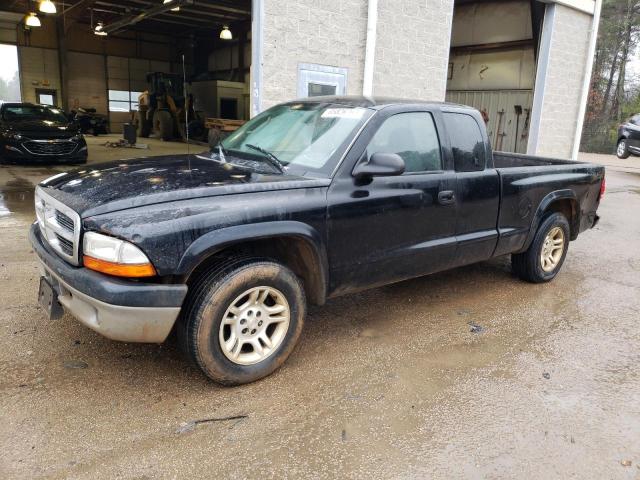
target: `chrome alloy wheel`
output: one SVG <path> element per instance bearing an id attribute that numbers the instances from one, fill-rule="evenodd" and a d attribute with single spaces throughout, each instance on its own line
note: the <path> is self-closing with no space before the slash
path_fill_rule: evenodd
<path id="1" fill-rule="evenodd" d="M 542 245 L 540 256 L 541 268 L 546 272 L 551 272 L 556 268 L 562 257 L 564 251 L 565 241 L 565 235 L 563 229 L 559 227 L 553 227 L 548 233 Z"/>
<path id="2" fill-rule="evenodd" d="M 622 140 L 618 143 L 617 148 L 617 155 L 620 157 L 624 156 L 626 152 L 626 144 L 625 140 Z"/>
<path id="3" fill-rule="evenodd" d="M 289 305 L 284 295 L 278 290 L 272 287 L 262 286 L 249 289 L 237 297 L 226 310 L 220 325 L 219 340 L 222 351 L 227 358 L 234 363 L 242 365 L 252 365 L 262 361 L 274 353 L 280 346 L 286 336 L 290 321 L 291 314 Z"/>

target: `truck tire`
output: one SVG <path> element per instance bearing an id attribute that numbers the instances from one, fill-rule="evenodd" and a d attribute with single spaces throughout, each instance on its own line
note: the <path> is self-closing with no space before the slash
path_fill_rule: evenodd
<path id="1" fill-rule="evenodd" d="M 154 132 L 156 132 L 162 140 L 171 140 L 173 137 L 173 120 L 170 112 L 166 110 L 155 110 L 153 117 L 153 122 Z"/>
<path id="2" fill-rule="evenodd" d="M 617 157 L 621 159 L 625 159 L 629 157 L 630 155 L 627 144 L 627 140 L 625 138 L 621 138 L 618 142 L 617 144 L 616 153 Z"/>
<path id="3" fill-rule="evenodd" d="M 196 280 L 185 302 L 177 328 L 178 343 L 187 355 L 211 380 L 226 385 L 236 385 L 252 382 L 267 376 L 280 367 L 293 351 L 303 328 L 306 306 L 304 290 L 300 281 L 293 272 L 280 263 L 268 259 L 231 257 Z"/>
<path id="4" fill-rule="evenodd" d="M 142 108 L 136 113 L 137 123 L 137 136 L 141 138 L 148 138 L 150 133 L 151 127 L 151 122 L 147 119 L 147 115 L 148 109 L 144 108 L 143 110 Z"/>
<path id="5" fill-rule="evenodd" d="M 568 250 L 570 234 L 569 224 L 565 216 L 560 213 L 552 213 L 544 217 L 529 248 L 525 252 L 511 255 L 512 271 L 523 280 L 533 283 L 547 282 L 555 278 L 562 266 Z"/>

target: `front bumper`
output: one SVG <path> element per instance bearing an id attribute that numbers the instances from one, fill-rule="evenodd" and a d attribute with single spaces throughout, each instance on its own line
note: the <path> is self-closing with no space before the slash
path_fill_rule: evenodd
<path id="1" fill-rule="evenodd" d="M 44 243 L 37 225 L 33 224 L 30 230 L 30 241 L 40 261 L 44 275 L 57 293 L 59 302 L 71 315 L 90 328 L 110 339 L 128 342 L 160 343 L 164 341 L 170 332 L 178 316 L 187 291 L 187 285 L 175 285 L 153 284 L 114 278 L 80 267 L 74 267 L 64 261 Z"/>

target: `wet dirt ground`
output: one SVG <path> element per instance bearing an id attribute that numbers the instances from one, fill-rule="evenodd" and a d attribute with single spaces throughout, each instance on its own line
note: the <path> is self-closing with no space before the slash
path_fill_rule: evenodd
<path id="1" fill-rule="evenodd" d="M 181 357 L 174 345 L 123 344 L 106 340 L 67 316 L 54 322 L 45 320 L 37 304 L 38 267 L 27 240 L 27 229 L 33 218 L 32 199 L 33 183 L 61 169 L 0 166 L 0 478 L 440 478 L 639 479 L 640 468 L 640 158 L 584 157 L 607 165 L 607 193 L 600 209 L 601 223 L 572 243 L 563 270 L 552 284 L 530 285 L 511 277 L 508 257 L 334 300 L 323 307 L 312 307 L 299 347 L 282 369 L 267 379 L 247 386 L 225 389 L 208 381 Z M 92 138 L 92 159 L 105 154 Z M 153 145 L 149 155 L 172 146 Z"/>

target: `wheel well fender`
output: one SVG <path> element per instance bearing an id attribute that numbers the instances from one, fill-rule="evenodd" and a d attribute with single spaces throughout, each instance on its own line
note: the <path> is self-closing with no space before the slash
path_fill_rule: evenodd
<path id="1" fill-rule="evenodd" d="M 328 282 L 328 262 L 323 239 L 318 231 L 305 223 L 293 221 L 278 221 L 228 227 L 210 232 L 202 236 L 192 243 L 183 255 L 178 266 L 177 274 L 183 276 L 187 282 L 195 272 L 205 269 L 214 264 L 221 256 L 235 253 L 269 257 L 281 262 L 293 271 L 302 280 L 307 296 L 311 302 L 320 305 L 325 302 Z"/>
<path id="2" fill-rule="evenodd" d="M 570 227 L 570 239 L 575 240 L 579 232 L 580 218 L 580 213 L 579 202 L 574 191 L 568 189 L 563 190 L 558 190 L 550 193 L 545 196 L 540 203 L 533 217 L 529 233 L 525 242 L 523 250 L 528 249 L 531 244 L 541 222 L 545 215 L 551 212 L 557 212 L 562 213 L 566 217 Z"/>

